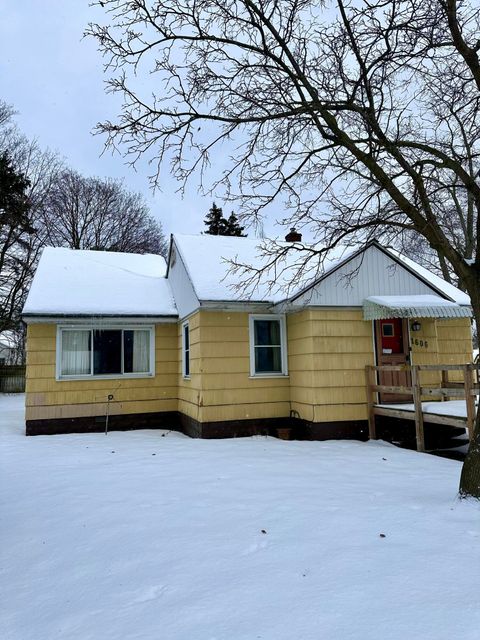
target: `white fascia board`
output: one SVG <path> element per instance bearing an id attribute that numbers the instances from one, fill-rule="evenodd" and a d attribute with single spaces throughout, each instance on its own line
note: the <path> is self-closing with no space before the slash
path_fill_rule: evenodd
<path id="1" fill-rule="evenodd" d="M 25 315 L 22 320 L 27 324 L 49 323 L 56 324 L 60 323 L 67 324 L 88 324 L 93 325 L 116 324 L 120 325 L 131 324 L 136 324 L 140 325 L 147 324 L 178 323 L 178 316 L 87 316 L 45 315 Z"/>
<path id="2" fill-rule="evenodd" d="M 273 304 L 270 302 L 253 302 L 215 301 L 201 300 L 200 303 L 200 309 L 220 311 L 245 312 L 253 313 L 257 311 L 267 312 L 271 310 L 273 311 Z"/>

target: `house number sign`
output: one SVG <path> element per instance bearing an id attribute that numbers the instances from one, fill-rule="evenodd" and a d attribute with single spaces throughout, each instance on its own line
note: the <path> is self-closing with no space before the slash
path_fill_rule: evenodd
<path id="1" fill-rule="evenodd" d="M 428 341 L 426 340 L 415 338 L 414 339 L 412 336 L 411 341 L 412 346 L 417 346 L 425 348 L 428 348 Z"/>

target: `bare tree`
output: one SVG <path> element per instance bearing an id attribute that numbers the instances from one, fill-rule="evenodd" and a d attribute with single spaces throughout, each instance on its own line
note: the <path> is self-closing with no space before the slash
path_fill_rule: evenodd
<path id="1" fill-rule="evenodd" d="M 124 104 L 117 121 L 108 121 L 99 126 L 109 145 L 123 145 L 133 161 L 146 153 L 158 166 L 170 162 L 174 174 L 184 182 L 197 170 L 203 180 L 211 158 L 235 140 L 228 168 L 207 187 L 215 190 L 221 182 L 229 197 L 241 199 L 244 214 L 258 220 L 262 210 L 280 196 L 292 213 L 284 221 L 287 226 L 312 226 L 318 240 L 318 253 L 307 252 L 304 260 L 318 263 L 331 247 L 376 236 L 387 242 L 413 232 L 421 235 L 452 271 L 470 296 L 477 324 L 480 318 L 480 183 L 479 178 L 480 10 L 474 0 L 339 0 L 321 3 L 317 0 L 177 0 L 102 0 L 110 25 L 90 25 L 88 33 L 96 37 L 110 73 L 109 90 L 123 94 Z M 462 476 L 460 493 L 480 497 L 480 416 Z M 152 97 L 137 80 L 149 74 L 158 82 Z"/>
<path id="2" fill-rule="evenodd" d="M 72 170 L 68 169 L 63 171 L 56 179 L 42 205 L 40 215 L 41 225 L 44 230 L 46 244 L 54 246 L 64 246 L 76 249 L 91 249 L 138 253 L 166 253 L 166 241 L 160 224 L 150 216 L 148 207 L 140 194 L 128 192 L 119 181 L 111 179 L 87 178 Z"/>
<path id="3" fill-rule="evenodd" d="M 8 330 L 15 333 L 14 339 L 19 338 L 19 354 L 24 338 L 24 333 L 21 323 L 21 312 L 33 274 L 40 250 L 44 245 L 45 239 L 38 223 L 40 209 L 55 179 L 61 164 L 58 154 L 40 149 L 36 141 L 31 141 L 20 133 L 13 120 L 14 110 L 0 100 L 0 153 L 7 154 L 12 167 L 17 174 L 25 177 L 25 205 L 23 225 L 2 224 L 0 230 L 0 331 Z"/>

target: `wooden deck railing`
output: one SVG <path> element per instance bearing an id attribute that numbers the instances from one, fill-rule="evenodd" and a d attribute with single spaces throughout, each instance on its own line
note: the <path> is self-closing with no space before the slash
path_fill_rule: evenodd
<path id="1" fill-rule="evenodd" d="M 396 365 L 374 366 L 370 365 L 366 367 L 366 384 L 369 430 L 369 438 L 376 439 L 375 415 L 415 420 L 417 451 L 425 451 L 424 430 L 425 417 L 422 408 L 422 398 L 429 397 L 444 400 L 451 398 L 464 398 L 466 403 L 466 418 L 447 415 L 428 414 L 428 422 L 464 428 L 468 429 L 469 438 L 472 439 L 476 410 L 475 397 L 480 394 L 480 385 L 478 381 L 480 374 L 480 363 L 473 364 L 445 365 Z M 377 398 L 377 393 L 393 393 L 412 397 L 414 412 L 397 408 L 380 407 Z M 382 372 L 395 372 L 410 372 L 411 386 L 391 386 L 378 384 L 378 374 Z M 421 384 L 421 371 L 437 371 L 441 373 L 441 379 L 440 386 L 427 386 Z M 459 382 L 449 381 L 449 373 L 453 371 L 462 372 L 463 381 Z"/>

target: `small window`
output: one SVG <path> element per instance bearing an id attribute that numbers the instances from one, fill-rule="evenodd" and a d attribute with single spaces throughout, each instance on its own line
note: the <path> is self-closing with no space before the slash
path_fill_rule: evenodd
<path id="1" fill-rule="evenodd" d="M 59 328 L 59 336 L 57 344 L 57 377 L 61 378 L 94 376 L 103 377 L 113 377 L 143 375 L 154 375 L 153 340 L 153 328 L 144 328 L 140 329 L 132 328 L 124 329 L 104 328 L 100 329 L 74 328 Z"/>
<path id="2" fill-rule="evenodd" d="M 189 330 L 189 326 L 188 322 L 183 324 L 182 331 L 182 356 L 183 378 L 190 378 L 190 345 Z"/>
<path id="3" fill-rule="evenodd" d="M 285 320 L 283 316 L 273 316 L 263 315 L 261 316 L 250 316 L 250 349 L 251 371 L 251 376 L 286 375 L 287 371 L 286 341 Z"/>
<path id="4" fill-rule="evenodd" d="M 395 335 L 394 330 L 394 324 L 392 323 L 383 323 L 382 326 L 382 335 L 385 337 L 392 337 Z"/>

